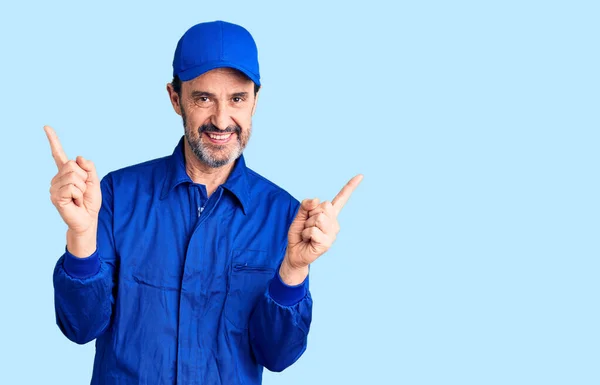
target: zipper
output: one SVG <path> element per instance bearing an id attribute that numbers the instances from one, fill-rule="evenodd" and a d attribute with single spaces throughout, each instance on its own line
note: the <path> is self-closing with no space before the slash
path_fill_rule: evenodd
<path id="1" fill-rule="evenodd" d="M 275 270 L 275 269 L 269 266 L 251 266 L 247 263 L 243 264 L 237 264 L 233 266 L 234 270 L 237 271 L 247 271 L 266 272 L 271 272 Z"/>
<path id="2" fill-rule="evenodd" d="M 202 212 L 203 212 L 204 208 L 205 207 L 198 207 L 197 210 L 197 216 L 200 217 Z"/>

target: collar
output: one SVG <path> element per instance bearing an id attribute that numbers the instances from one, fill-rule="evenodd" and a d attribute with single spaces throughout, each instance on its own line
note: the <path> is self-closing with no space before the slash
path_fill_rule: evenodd
<path id="1" fill-rule="evenodd" d="M 183 136 L 174 150 L 172 155 L 167 158 L 167 167 L 160 199 L 165 199 L 174 188 L 182 183 L 193 183 L 186 171 L 185 167 L 184 146 L 185 137 Z M 242 207 L 244 214 L 247 214 L 251 197 L 248 176 L 248 171 L 242 154 L 235 162 L 230 174 L 222 187 L 232 193 L 237 199 Z"/>

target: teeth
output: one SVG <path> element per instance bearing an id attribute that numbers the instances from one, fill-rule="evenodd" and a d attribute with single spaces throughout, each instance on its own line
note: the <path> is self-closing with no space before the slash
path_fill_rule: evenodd
<path id="1" fill-rule="evenodd" d="M 233 134 L 231 133 L 223 135 L 217 135 L 209 133 L 208 132 L 209 137 L 216 140 L 223 140 L 228 138 Z"/>

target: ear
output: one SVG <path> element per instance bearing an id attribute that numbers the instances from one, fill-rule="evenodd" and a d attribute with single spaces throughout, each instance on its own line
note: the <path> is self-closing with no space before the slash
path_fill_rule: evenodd
<path id="1" fill-rule="evenodd" d="M 178 115 L 181 115 L 181 110 L 180 99 L 179 95 L 175 91 L 171 83 L 167 83 L 167 93 L 168 91 L 170 101 L 175 111 Z"/>
<path id="2" fill-rule="evenodd" d="M 262 88 L 261 86 L 255 96 L 254 103 L 252 109 L 252 116 L 254 116 L 258 99 L 260 92 L 260 91 Z"/>

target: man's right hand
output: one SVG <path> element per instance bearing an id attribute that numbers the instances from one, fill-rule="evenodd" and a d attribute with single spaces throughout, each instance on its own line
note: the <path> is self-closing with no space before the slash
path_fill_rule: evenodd
<path id="1" fill-rule="evenodd" d="M 93 163 L 79 156 L 74 160 L 69 160 L 66 155 L 54 130 L 49 126 L 44 126 L 44 130 L 48 138 L 52 152 L 58 171 L 51 182 L 50 193 L 52 202 L 68 227 L 67 238 L 67 248 L 71 254 L 82 258 L 91 255 L 96 249 L 96 240 L 98 217 L 102 199 L 101 195 L 100 182 Z"/>

